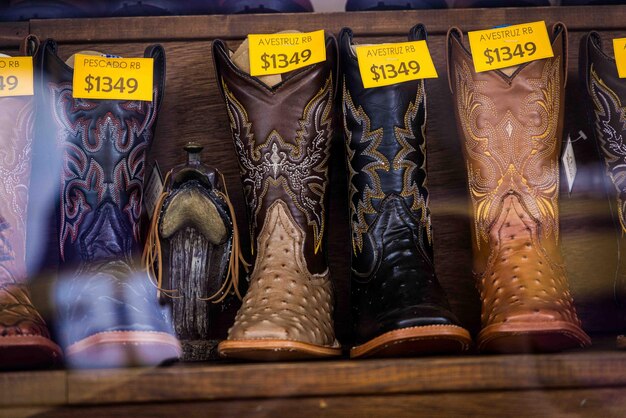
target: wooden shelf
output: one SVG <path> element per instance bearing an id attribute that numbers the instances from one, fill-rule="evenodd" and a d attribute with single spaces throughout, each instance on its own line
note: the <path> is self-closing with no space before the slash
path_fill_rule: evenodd
<path id="1" fill-rule="evenodd" d="M 409 28 L 419 22 L 425 24 L 430 34 L 446 34 L 451 24 L 461 27 L 464 31 L 490 28 L 495 22 L 512 24 L 540 20 L 548 22 L 564 21 L 570 30 L 591 30 L 600 27 L 605 30 L 624 30 L 623 18 L 626 13 L 626 6 L 578 6 L 574 7 L 551 7 L 429 10 L 370 12 L 244 15 L 223 15 L 163 17 L 90 19 L 46 20 L 31 20 L 31 29 L 45 37 L 51 37 L 61 42 L 72 42 L 76 43 L 116 41 L 147 41 L 204 40 L 217 38 L 228 39 L 241 39 L 246 37 L 252 27 L 258 33 L 271 33 L 287 27 L 296 27 L 302 31 L 310 31 L 322 28 L 338 33 L 341 28 L 348 26 L 357 34 L 366 34 L 370 36 L 393 36 L 402 31 L 405 36 Z"/>
<path id="2" fill-rule="evenodd" d="M 412 406 L 437 407 L 431 411 L 425 410 L 425 415 L 447 416 L 464 412 L 480 412 L 480 416 L 504 416 L 517 410 L 517 417 L 548 412 L 557 416 L 575 413 L 579 416 L 618 416 L 612 413 L 626 407 L 626 352 L 606 351 L 564 353 L 566 354 L 469 356 L 359 361 L 328 361 L 295 363 L 182 365 L 150 369 L 63 371 L 50 371 L 0 374 L 0 417 L 51 416 L 167 416 L 167 412 L 183 416 L 275 416 L 278 411 L 304 417 L 335 416 L 387 416 L 394 417 L 415 416 Z"/>

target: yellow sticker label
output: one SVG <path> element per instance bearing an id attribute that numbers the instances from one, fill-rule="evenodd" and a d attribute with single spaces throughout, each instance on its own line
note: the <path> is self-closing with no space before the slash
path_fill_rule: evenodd
<path id="1" fill-rule="evenodd" d="M 252 76 L 260 76 L 281 74 L 321 62 L 326 61 L 326 48 L 324 30 L 305 33 L 292 33 L 270 34 L 263 35 L 255 34 L 248 35 L 249 46 L 250 72 Z"/>
<path id="2" fill-rule="evenodd" d="M 154 60 L 150 58 L 113 58 L 90 55 L 76 54 L 73 81 L 73 94 L 74 98 L 153 101 L 153 72 Z"/>
<path id="3" fill-rule="evenodd" d="M 619 78 L 626 78 L 626 38 L 617 38 L 613 40 L 614 54 L 616 62 Z"/>
<path id="4" fill-rule="evenodd" d="M 33 67 L 33 61 L 32 57 L 0 57 L 0 97 L 17 96 L 29 96 L 34 94 Z"/>
<path id="5" fill-rule="evenodd" d="M 368 46 L 356 46 L 356 52 L 359 63 L 360 74 L 365 88 L 371 88 L 395 84 L 408 81 L 427 78 L 437 78 L 438 76 L 431 56 L 425 40 L 400 43 L 391 43 Z"/>
<path id="6" fill-rule="evenodd" d="M 545 21 L 539 21 L 530 23 L 515 25 L 494 29 L 469 32 L 468 36 L 476 72 L 480 72 L 509 67 L 554 56 Z"/>

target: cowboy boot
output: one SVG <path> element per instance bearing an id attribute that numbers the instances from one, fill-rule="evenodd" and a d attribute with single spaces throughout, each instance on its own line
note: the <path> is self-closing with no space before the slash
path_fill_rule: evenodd
<path id="1" fill-rule="evenodd" d="M 183 1 L 171 0 L 95 0 L 83 1 L 89 4 L 100 2 L 108 15 L 117 17 L 122 16 L 152 16 L 175 15 L 191 15 L 216 13 L 216 0 L 187 0 Z"/>
<path id="2" fill-rule="evenodd" d="M 621 5 L 626 4 L 625 0 L 561 0 L 560 6 L 570 6 L 591 5 Z"/>
<path id="3" fill-rule="evenodd" d="M 551 6 L 550 0 L 508 0 L 504 1 L 500 0 L 452 0 L 452 8 L 482 8 L 505 7 L 519 7 L 542 6 L 542 7 Z"/>
<path id="4" fill-rule="evenodd" d="M 432 9 L 438 9 L 447 8 L 446 0 L 376 0 L 348 0 L 345 7 L 346 11 L 369 11 L 392 10 Z"/>
<path id="5" fill-rule="evenodd" d="M 98 10 L 102 9 L 102 5 L 98 4 L 94 5 L 94 1 L 88 2 L 77 0 L 11 0 L 6 8 L 0 12 L 0 21 L 25 21 L 33 19 L 49 19 L 72 18 L 79 18 L 95 16 L 94 9 Z"/>
<path id="6" fill-rule="evenodd" d="M 0 369 L 30 368 L 51 365 L 59 362 L 62 356 L 60 348 L 50 340 L 50 335 L 46 324 L 31 302 L 29 292 L 26 286 L 27 279 L 26 258 L 26 237 L 28 194 L 31 172 L 32 148 L 34 121 L 34 97 L 30 96 L 0 97 L 0 123 L 3 128 L 0 132 L 0 171 L 2 180 L 0 187 Z M 33 55 L 38 45 L 37 39 L 31 36 L 26 39 L 22 47 L 21 55 Z"/>
<path id="7" fill-rule="evenodd" d="M 225 14 L 256 13 L 290 13 L 313 12 L 314 10 L 310 0 L 218 0 L 216 7 L 216 13 Z"/>
<path id="8" fill-rule="evenodd" d="M 451 311 L 446 296 L 436 277 L 433 260 L 432 231 L 426 184 L 426 142 L 425 138 L 426 106 L 424 79 L 375 88 L 364 89 L 358 62 L 352 42 L 352 30 L 343 28 L 339 38 L 343 75 L 343 112 L 350 181 L 350 205 L 353 255 L 352 260 L 352 306 L 357 346 L 351 350 L 351 357 L 391 356 L 465 351 L 471 342 L 470 336 Z M 426 32 L 423 25 L 417 25 L 410 32 L 409 41 L 426 40 Z"/>
<path id="9" fill-rule="evenodd" d="M 173 334 L 167 312 L 159 306 L 155 288 L 144 271 L 140 271 L 136 259 L 141 247 L 139 220 L 141 213 L 146 153 L 151 145 L 158 111 L 163 96 L 165 56 L 161 46 L 146 48 L 145 57 L 154 59 L 154 101 L 87 100 L 73 98 L 73 56 L 65 63 L 58 57 L 55 41 L 47 41 L 42 45 L 37 66 L 42 72 L 40 88 L 41 114 L 41 129 L 37 137 L 42 152 L 46 151 L 49 160 L 62 162 L 62 166 L 46 167 L 44 178 L 39 177 L 40 185 L 57 189 L 60 202 L 53 203 L 57 209 L 56 253 L 61 271 L 55 291 L 57 330 L 64 345 L 68 362 L 74 367 L 113 367 L 131 365 L 151 365 L 179 357 L 181 347 Z"/>
<path id="10" fill-rule="evenodd" d="M 611 194 L 615 200 L 615 205 L 611 204 L 611 213 L 620 229 L 618 250 L 626 248 L 626 172 L 625 168 L 626 158 L 626 127 L 624 123 L 626 115 L 626 82 L 619 78 L 615 60 L 604 52 L 601 37 L 596 31 L 582 36 L 580 47 L 580 76 L 589 99 L 588 112 L 591 124 L 594 128 L 596 143 L 605 166 L 606 172 L 613 186 Z M 619 303 L 623 303 L 626 298 L 626 257 L 618 252 L 618 266 L 615 285 L 615 297 Z M 626 348 L 626 340 L 625 336 L 619 336 L 618 341 L 619 348 Z"/>
<path id="11" fill-rule="evenodd" d="M 212 340 L 211 327 L 218 313 L 215 308 L 220 306 L 232 291 L 241 299 L 239 291 L 239 248 L 237 227 L 232 205 L 228 196 L 222 174 L 217 169 L 201 164 L 200 155 L 203 147 L 196 143 L 188 143 L 184 148 L 188 155 L 188 161 L 169 172 L 166 177 L 166 187 L 155 207 L 144 253 L 143 263 L 157 280 L 157 286 L 160 290 L 164 281 L 168 283 L 168 290 L 161 290 L 162 294 L 170 297 L 175 331 L 183 346 L 183 360 L 190 361 L 209 360 L 216 345 Z M 162 257 L 166 260 L 164 267 Z"/>
<path id="12" fill-rule="evenodd" d="M 253 255 L 256 257 L 248 289 L 227 340 L 219 344 L 219 352 L 222 356 L 255 359 L 290 359 L 338 356 L 341 348 L 335 338 L 333 326 L 333 292 L 325 251 L 327 185 L 329 180 L 328 165 L 333 127 L 337 51 L 334 37 L 330 35 L 326 39 L 327 57 L 326 61 L 286 75 L 279 84 L 269 85 L 238 67 L 231 59 L 230 52 L 222 41 L 216 40 L 212 46 L 218 82 L 226 104 L 246 198 Z"/>
<path id="13" fill-rule="evenodd" d="M 450 87 L 454 97 L 458 131 L 462 140 L 468 175 L 470 199 L 473 210 L 473 231 L 474 269 L 482 302 L 482 329 L 478 338 L 479 349 L 492 352 L 556 351 L 590 344 L 590 339 L 582 329 L 573 304 L 560 251 L 558 198 L 559 190 L 559 158 L 563 121 L 563 102 L 567 63 L 566 55 L 567 35 L 564 25 L 556 23 L 551 34 L 554 57 L 535 61 L 514 68 L 475 73 L 471 55 L 464 45 L 461 31 L 454 27 L 448 33 L 448 67 Z"/>

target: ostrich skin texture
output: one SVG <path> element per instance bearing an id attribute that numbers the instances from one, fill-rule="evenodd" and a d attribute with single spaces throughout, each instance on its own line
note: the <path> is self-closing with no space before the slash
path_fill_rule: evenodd
<path id="1" fill-rule="evenodd" d="M 269 211 L 258 239 L 259 251 L 257 264 L 251 276 L 250 286 L 244 298 L 242 307 L 237 314 L 235 322 L 229 333 L 229 339 L 266 339 L 291 340 L 330 346 L 335 344 L 332 315 L 332 306 L 333 296 L 329 273 L 314 275 L 309 273 L 301 250 L 305 236 L 292 219 L 285 203 L 279 200 L 274 203 Z"/>
<path id="2" fill-rule="evenodd" d="M 563 104 L 566 70 L 566 30 L 561 23 L 553 27 L 552 40 L 554 57 L 531 62 L 515 68 L 478 73 L 474 71 L 471 55 L 463 45 L 461 31 L 455 28 L 451 29 L 448 36 L 449 79 L 454 98 L 456 118 L 465 157 L 473 216 L 472 236 L 474 255 L 474 270 L 482 302 L 482 330 L 478 338 L 478 347 L 484 351 L 557 351 L 567 348 L 587 345 L 591 342 L 582 329 L 573 304 L 560 251 L 558 199 L 559 187 L 559 161 L 563 114 Z"/>

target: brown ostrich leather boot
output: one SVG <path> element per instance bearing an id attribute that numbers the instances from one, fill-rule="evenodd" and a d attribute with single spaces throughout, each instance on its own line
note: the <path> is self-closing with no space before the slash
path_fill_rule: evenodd
<path id="1" fill-rule="evenodd" d="M 448 66 L 450 86 L 454 96 L 458 129 L 463 145 L 474 217 L 473 228 L 474 269 L 482 302 L 482 329 L 478 338 L 479 350 L 494 352 L 559 351 L 564 349 L 589 345 L 590 340 L 583 330 L 574 308 L 560 251 L 558 202 L 559 186 L 559 161 L 563 116 L 563 102 L 567 63 L 566 51 L 567 37 L 565 26 L 557 23 L 551 32 L 554 57 L 527 63 L 518 67 L 479 73 L 474 72 L 471 54 L 464 45 L 461 30 L 452 27 L 448 35 Z"/>
<path id="2" fill-rule="evenodd" d="M 278 77 L 279 83 L 250 76 L 220 40 L 214 41 L 213 52 L 218 82 L 226 103 L 246 197 L 254 263 L 248 290 L 227 340 L 219 344 L 219 352 L 221 356 L 251 359 L 292 359 L 330 357 L 340 355 L 340 347 L 335 337 L 333 322 L 333 290 L 325 253 L 327 187 L 329 179 L 328 164 L 333 127 L 333 110 L 336 87 L 337 46 L 334 37 L 327 36 L 327 61 Z"/>
<path id="3" fill-rule="evenodd" d="M 31 173 L 32 147 L 34 120 L 34 100 L 32 96 L 0 97 L 0 171 L 2 180 L 0 184 L 0 369 L 9 368 L 24 368 L 50 365 L 59 361 L 62 357 L 60 348 L 50 340 L 50 336 L 44 321 L 32 304 L 26 285 L 27 276 L 25 255 L 28 194 Z M 37 44 L 36 38 L 30 37 L 23 43 L 22 54 L 32 55 Z"/>

